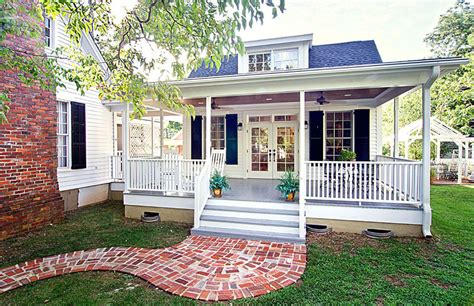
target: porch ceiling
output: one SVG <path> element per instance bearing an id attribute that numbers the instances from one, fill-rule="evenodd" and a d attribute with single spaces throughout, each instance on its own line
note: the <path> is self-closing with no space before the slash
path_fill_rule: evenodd
<path id="1" fill-rule="evenodd" d="M 276 93 L 262 94 L 237 96 L 217 97 L 213 98 L 215 103 L 220 106 L 233 105 L 263 104 L 266 103 L 276 103 L 295 102 L 299 101 L 299 92 L 290 92 L 288 93 Z M 388 88 L 368 88 L 364 89 L 354 89 L 340 90 L 324 91 L 323 94 L 327 101 L 331 102 L 340 101 L 345 101 L 374 99 L 382 95 Z M 320 97 L 321 93 L 320 91 L 305 92 L 305 98 L 307 102 L 316 102 L 316 99 Z M 195 106 L 201 106 L 205 104 L 205 98 L 194 98 L 192 99 L 184 99 L 185 103 Z M 406 91 L 413 87 L 407 87 Z"/>

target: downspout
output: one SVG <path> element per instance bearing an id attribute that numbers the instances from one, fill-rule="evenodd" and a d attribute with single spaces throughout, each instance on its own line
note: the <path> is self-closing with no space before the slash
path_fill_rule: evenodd
<path id="1" fill-rule="evenodd" d="M 431 75 L 423 85 L 422 88 L 423 110 L 423 134 L 422 171 L 422 199 L 423 203 L 422 226 L 422 231 L 425 238 L 432 238 L 431 229 L 432 213 L 430 203 L 430 130 L 431 104 L 430 89 L 432 85 L 440 75 L 440 66 L 433 66 Z"/>

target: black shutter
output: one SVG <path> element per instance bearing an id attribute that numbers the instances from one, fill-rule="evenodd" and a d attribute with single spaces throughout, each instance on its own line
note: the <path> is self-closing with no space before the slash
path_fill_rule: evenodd
<path id="1" fill-rule="evenodd" d="M 202 116 L 195 116 L 195 118 L 191 120 L 191 158 L 194 159 L 202 159 Z"/>
<path id="2" fill-rule="evenodd" d="M 238 165 L 238 129 L 237 114 L 227 114 L 226 117 L 226 164 L 231 165 Z"/>
<path id="3" fill-rule="evenodd" d="M 75 102 L 71 102 L 71 132 L 72 156 L 72 160 L 71 169 L 81 169 L 86 168 L 86 123 L 85 108 L 85 104 Z"/>
<path id="4" fill-rule="evenodd" d="M 310 111 L 309 114 L 309 157 L 311 161 L 319 161 L 323 160 L 323 143 L 324 139 L 323 134 L 323 127 L 324 115 L 323 111 Z"/>
<path id="5" fill-rule="evenodd" d="M 366 109 L 360 110 L 354 110 L 354 140 L 355 146 L 354 150 L 357 155 L 357 161 L 370 161 L 370 110 Z"/>

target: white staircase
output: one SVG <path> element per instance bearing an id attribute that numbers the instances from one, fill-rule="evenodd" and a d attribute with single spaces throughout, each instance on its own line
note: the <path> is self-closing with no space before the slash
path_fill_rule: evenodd
<path id="1" fill-rule="evenodd" d="M 284 242 L 304 242 L 304 239 L 299 237 L 298 210 L 298 204 L 294 203 L 262 202 L 231 200 L 219 199 L 209 199 L 206 204 L 200 219 L 200 227 L 192 229 L 192 234 L 223 237 L 230 237 Z"/>

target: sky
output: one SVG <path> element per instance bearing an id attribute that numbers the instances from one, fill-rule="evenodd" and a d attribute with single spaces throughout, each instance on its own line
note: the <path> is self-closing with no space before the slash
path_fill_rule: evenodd
<path id="1" fill-rule="evenodd" d="M 430 56 L 430 50 L 423 41 L 424 36 L 433 30 L 437 23 L 440 15 L 444 13 L 455 4 L 455 0 L 287 0 L 285 12 L 273 20 L 270 13 L 266 14 L 263 25 L 257 25 L 240 33 L 244 41 L 275 37 L 313 33 L 313 44 L 321 44 L 360 40 L 375 40 L 383 61 L 391 61 L 426 58 Z M 123 7 L 130 7 L 137 0 L 113 0 L 113 13 L 117 15 L 123 14 Z"/>

